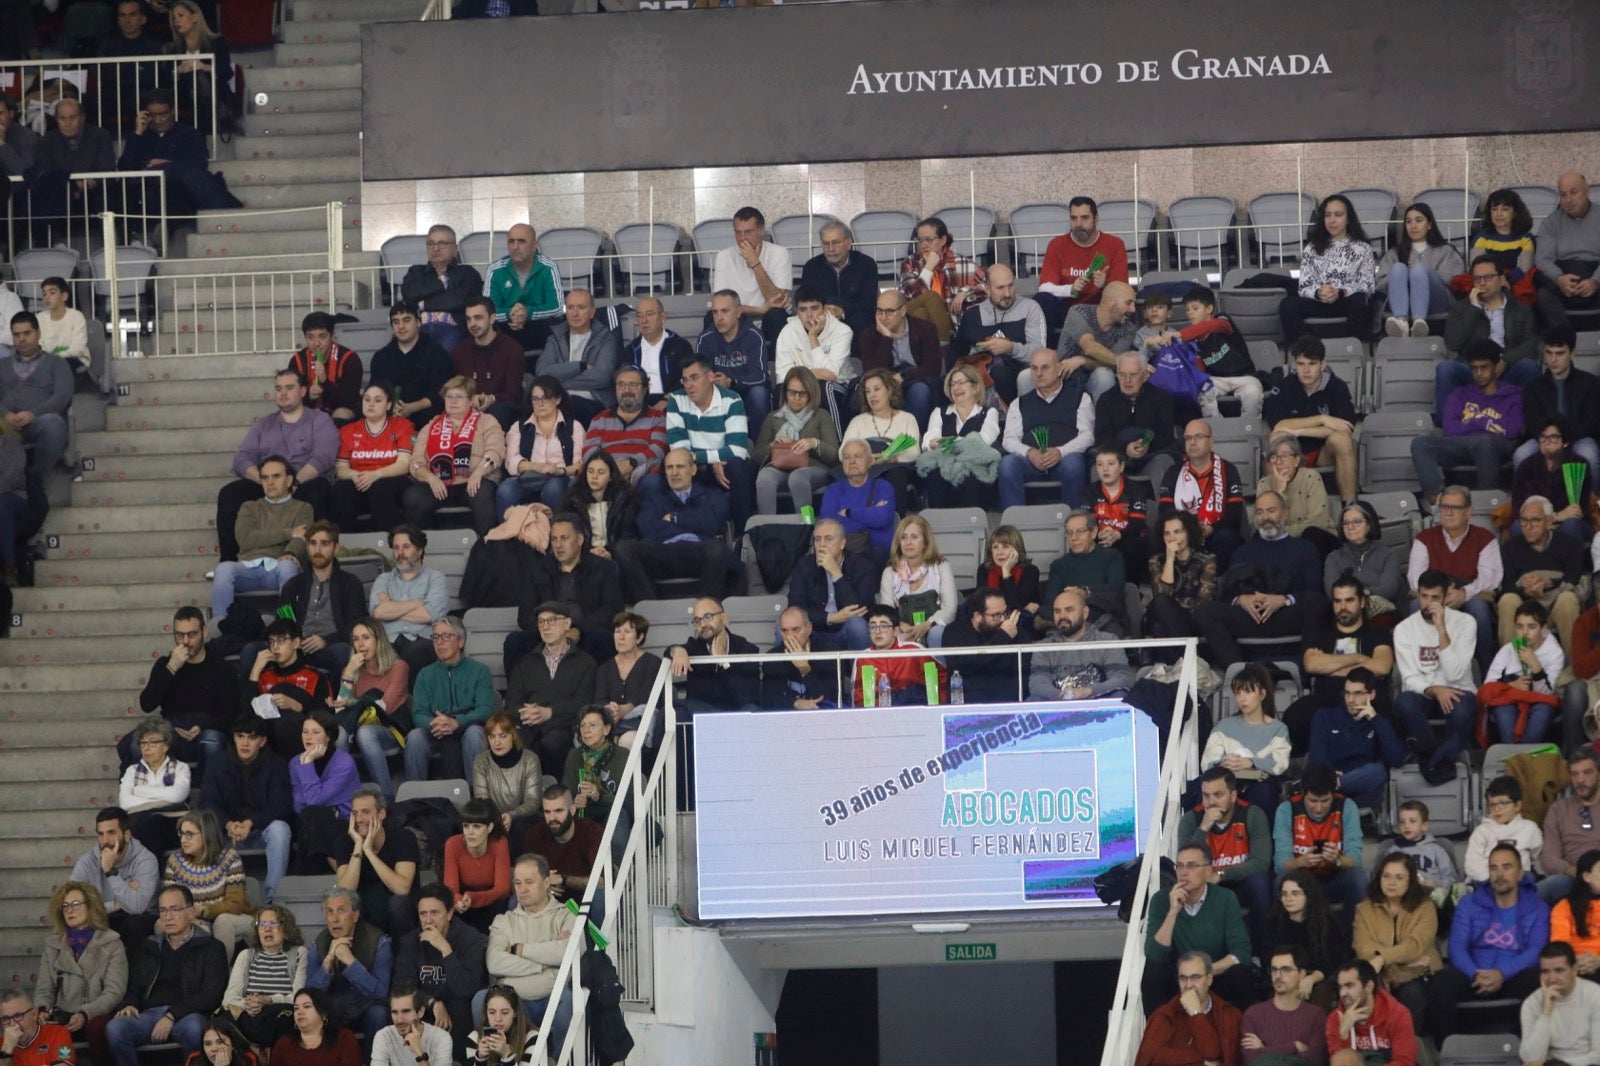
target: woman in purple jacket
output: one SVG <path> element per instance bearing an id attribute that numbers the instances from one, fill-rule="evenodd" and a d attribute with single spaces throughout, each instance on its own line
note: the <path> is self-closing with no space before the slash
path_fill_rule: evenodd
<path id="1" fill-rule="evenodd" d="M 332 870 L 330 858 L 334 845 L 343 835 L 353 795 L 361 783 L 353 756 L 333 743 L 339 732 L 334 716 L 323 708 L 316 708 L 306 713 L 301 732 L 304 751 L 288 764 L 293 804 L 299 819 L 298 840 L 301 870 L 306 873 L 322 873 Z"/>

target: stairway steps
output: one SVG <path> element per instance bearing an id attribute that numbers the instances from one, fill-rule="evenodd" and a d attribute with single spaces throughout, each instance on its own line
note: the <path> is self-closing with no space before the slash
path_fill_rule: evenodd
<path id="1" fill-rule="evenodd" d="M 137 701 L 137 692 L 124 691 L 111 693 L 83 692 L 72 697 L 71 712 L 75 718 L 122 722 L 124 730 L 131 728 L 144 714 Z M 6 702 L 6 719 L 20 721 L 60 719 L 63 708 L 61 695 L 51 693 L 31 693 L 7 693 Z"/>
<path id="2" fill-rule="evenodd" d="M 361 88 L 341 88 L 280 89 L 268 94 L 265 103 L 252 103 L 251 111 L 257 114 L 270 114 L 357 111 L 361 109 Z"/>
<path id="3" fill-rule="evenodd" d="M 275 43 L 272 59 L 274 66 L 292 68 L 330 64 L 359 63 L 361 59 L 361 49 L 359 41 L 343 41 L 315 44 L 287 43 Z M 387 4 L 387 0 L 378 1 Z M 247 135 L 251 132 L 247 127 Z"/>
<path id="4" fill-rule="evenodd" d="M 223 426 L 239 427 L 241 439 L 248 428 L 261 415 L 263 408 L 259 400 L 243 401 L 219 401 L 213 404 L 165 405 L 119 405 L 107 411 L 105 428 L 109 431 L 168 428 L 177 429 Z"/>
<path id="5" fill-rule="evenodd" d="M 72 485 L 70 501 L 74 508 L 95 508 L 106 506 L 101 502 L 109 496 L 116 501 L 115 506 L 167 504 L 213 504 L 218 494 L 217 482 L 195 477 L 180 480 L 166 479 L 127 480 L 115 483 L 114 490 L 105 483 L 76 482 Z M 126 537 L 127 533 L 105 533 L 97 535 L 109 537 Z M 76 539 L 86 534 L 67 534 Z M 182 408 L 168 408 L 170 412 Z"/>
<path id="6" fill-rule="evenodd" d="M 284 255 L 325 254 L 329 244 L 325 227 L 312 231 L 294 231 L 226 233 L 208 232 L 187 234 L 183 239 L 183 253 L 192 259 L 209 260 L 233 257 L 258 257 Z M 358 230 L 346 229 L 341 236 L 340 245 L 344 252 L 361 251 L 361 236 Z"/>
<path id="7" fill-rule="evenodd" d="M 184 605 L 210 606 L 210 585 L 203 578 L 192 581 L 102 587 L 66 585 L 48 588 L 39 586 L 16 589 L 14 610 L 23 615 L 25 625 L 49 617 L 53 614 L 98 611 L 111 613 L 130 608 L 159 608 L 169 614 Z M 145 678 L 141 675 L 133 684 L 133 692 L 142 687 Z M 8 691 L 5 679 L 0 678 L 0 692 Z M 74 691 L 92 687 L 87 685 L 69 685 Z M 39 685 L 23 685 L 29 689 L 38 689 Z M 9 690 L 17 690 L 14 682 Z"/>
<path id="8" fill-rule="evenodd" d="M 313 134 L 356 133 L 362 129 L 362 118 L 359 110 L 313 110 L 292 112 L 265 109 L 243 117 L 244 134 L 249 137 Z"/>
<path id="9" fill-rule="evenodd" d="M 396 2 L 392 0 L 294 0 L 286 17 L 290 20 L 285 27 L 286 38 L 290 27 L 298 31 L 301 26 L 325 25 L 328 20 L 353 21 L 359 23 L 385 21 L 413 21 L 419 19 L 427 6 L 425 2 Z"/>
<path id="10" fill-rule="evenodd" d="M 170 504 L 123 504 L 112 488 L 96 505 L 69 508 L 52 512 L 46 521 L 45 532 L 64 535 L 72 533 L 136 533 L 203 529 L 215 521 L 215 493 L 212 501 L 178 505 Z M 129 431 L 118 436 L 139 435 L 145 431 Z M 196 433 L 209 433 L 213 430 L 201 430 Z"/>
<path id="11" fill-rule="evenodd" d="M 0 898 L 15 899 L 48 899 L 56 884 L 66 880 L 76 860 L 74 856 L 74 863 L 55 863 L 43 867 L 33 866 L 8 868 L 6 878 L 0 881 Z M 0 952 L 0 985 L 10 980 L 15 971 L 11 958 Z M 37 969 L 43 944 L 41 939 L 32 957 L 16 960 L 28 966 Z"/>
<path id="12" fill-rule="evenodd" d="M 297 326 L 293 328 L 246 330 L 224 330 L 175 334 L 163 331 L 148 339 L 147 348 L 157 354 L 179 357 L 193 355 L 223 355 L 267 350 L 282 352 L 286 361 L 289 353 L 299 348 L 302 343 L 302 336 Z M 299 308 L 299 317 L 312 308 Z M 340 310 L 349 309 L 341 305 Z"/>
<path id="13" fill-rule="evenodd" d="M 11 928 L 36 928 L 41 944 L 50 930 L 47 913 L 49 896 L 45 895 L 34 899 L 0 899 L 0 927 Z"/>
<path id="14" fill-rule="evenodd" d="M 161 480 L 172 477 L 171 458 L 163 456 L 100 456 L 95 458 L 94 469 L 83 473 L 83 483 L 104 486 L 112 486 L 126 481 Z M 232 454 L 214 451 L 192 456 L 184 465 L 183 471 L 186 476 L 199 479 L 212 478 L 219 485 L 231 477 Z"/>
<path id="15" fill-rule="evenodd" d="M 320 235 L 326 233 L 326 210 L 321 208 L 309 208 L 260 214 L 229 211 L 201 212 L 196 218 L 196 232 L 217 234 L 232 233 L 291 232 Z M 345 230 L 359 232 L 359 211 L 347 208 L 342 214 Z"/>
<path id="16" fill-rule="evenodd" d="M 148 357 L 119 364 L 118 381 L 135 385 L 135 395 L 144 382 L 157 383 L 164 385 L 195 382 L 207 384 L 224 380 L 257 379 L 270 397 L 273 375 L 287 363 L 281 354 L 264 352 L 225 357 Z"/>
<path id="17" fill-rule="evenodd" d="M 137 692 L 142 689 L 148 678 L 149 665 L 142 663 L 87 662 L 73 666 L 46 665 L 26 668 L 0 666 L 0 698 L 10 699 L 12 695 L 57 694 L 66 705 L 75 697 L 69 694 L 108 689 Z M 74 776 L 56 777 L 30 777 L 27 773 L 41 771 L 13 772 L 8 777 L 0 764 L 0 780 L 76 780 Z"/>
<path id="18" fill-rule="evenodd" d="M 359 158 L 320 159 L 315 165 L 309 166 L 296 160 L 236 160 L 217 163 L 214 167 L 226 176 L 230 188 L 243 200 L 251 189 L 263 186 L 278 187 L 297 184 L 318 185 L 342 181 L 357 182 L 361 181 L 361 167 Z"/>
<path id="19" fill-rule="evenodd" d="M 113 744 L 96 742 L 50 752 L 22 749 L 0 748 L 0 782 L 22 783 L 33 782 L 43 787 L 74 787 L 87 779 L 97 782 L 111 782 L 117 778 L 118 760 Z M 32 832 L 25 823 L 7 826 L 12 839 L 26 839 L 41 836 Z M 20 857 L 10 852 L 8 844 L 7 865 L 26 865 Z M 39 670 L 59 669 L 59 667 L 47 667 Z"/>
<path id="20" fill-rule="evenodd" d="M 109 777 L 105 782 L 86 782 L 60 785 L 49 789 L 43 789 L 34 784 L 14 783 L 0 785 L 0 808 L 9 811 L 64 811 L 81 818 L 86 811 L 91 817 L 96 810 L 115 801 L 116 786 Z M 31 816 L 28 820 L 31 825 L 34 821 Z"/>
<path id="21" fill-rule="evenodd" d="M 303 314 L 309 308 L 350 307 L 369 301 L 370 286 L 339 281 L 330 287 L 324 272 L 320 278 L 315 275 L 299 275 L 273 283 L 241 287 L 235 296 L 221 283 L 209 286 L 176 282 L 158 286 L 158 306 L 165 312 L 190 312 L 237 306 L 296 308 Z"/>
<path id="22" fill-rule="evenodd" d="M 157 430 L 85 433 L 78 436 L 79 453 L 86 456 L 107 454 L 118 455 L 145 454 L 186 455 L 205 450 L 224 450 L 231 456 L 237 449 L 243 435 L 238 429 L 223 427 L 212 427 L 185 434 L 175 434 Z"/>
<path id="23" fill-rule="evenodd" d="M 159 293 L 164 280 L 173 286 L 221 293 L 246 291 L 249 287 L 292 282 L 303 284 L 309 279 L 326 282 L 328 261 L 325 253 L 300 253 L 280 256 L 243 256 L 229 259 L 225 265 L 213 259 L 179 258 L 157 262 L 155 283 Z M 379 255 L 376 251 L 348 252 L 344 257 L 345 270 L 371 269 L 371 278 L 376 279 Z M 212 281 L 219 273 L 220 266 L 231 274 L 226 287 L 219 281 Z"/>
<path id="24" fill-rule="evenodd" d="M 17 638 L 83 639 L 105 635 L 144 635 L 153 648 L 163 650 L 169 648 L 173 609 L 163 606 L 153 607 L 127 607 L 115 610 L 40 611 L 23 615 L 23 627 L 13 629 L 10 636 Z M 128 702 L 124 694 L 116 693 L 101 706 L 120 707 Z M 14 709 L 8 704 L 6 711 Z"/>
<path id="25" fill-rule="evenodd" d="M 0 743 L 6 750 L 71 748 L 88 744 L 102 744 L 114 747 L 119 738 L 131 727 L 126 723 L 95 719 L 65 722 L 59 719 L 48 721 L 20 721 L 0 723 Z M 73 826 L 82 826 L 82 820 L 80 816 L 70 825 L 28 818 L 30 828 L 40 831 L 73 832 Z M 65 823 L 68 819 L 62 818 L 59 823 Z"/>
<path id="26" fill-rule="evenodd" d="M 362 69 L 360 61 L 346 64 L 324 63 L 285 67 L 275 66 L 256 69 L 248 78 L 250 92 L 267 92 L 270 98 L 275 93 L 320 90 L 360 89 Z"/>
<path id="27" fill-rule="evenodd" d="M 238 199 L 249 209 L 264 209 L 314 206 L 336 201 L 352 205 L 360 202 L 360 187 L 357 181 L 318 181 L 277 186 L 243 185 L 233 190 Z"/>
<path id="28" fill-rule="evenodd" d="M 142 566 L 130 567 L 125 559 L 80 559 L 58 561 L 49 558 L 36 564 L 36 581 L 40 584 L 69 584 L 92 585 L 119 583 L 164 583 L 183 580 L 202 581 L 206 571 L 212 568 L 212 562 L 198 556 L 192 559 L 187 557 L 147 559 Z"/>
<path id="29" fill-rule="evenodd" d="M 69 534 L 59 535 L 58 547 L 48 549 L 47 558 L 52 561 L 79 559 L 115 559 L 142 560 L 152 558 L 188 558 L 204 562 L 207 569 L 215 565 L 218 550 L 214 531 L 208 527 L 152 532 L 113 532 Z M 143 497 L 134 497 L 127 502 L 142 505 L 166 504 L 181 505 L 192 504 L 211 505 L 210 500 L 153 500 Z M 164 490 L 170 487 L 159 482 L 145 483 Z M 6 649 L 0 647 L 0 657 Z M 214 489 L 209 495 L 215 497 Z"/>
<path id="30" fill-rule="evenodd" d="M 293 338 L 295 349 L 303 342 L 300 327 L 306 311 L 298 308 L 284 307 L 245 307 L 233 309 L 197 310 L 162 313 L 157 320 L 158 334 L 219 333 L 257 333 L 273 338 L 270 347 L 281 351 L 289 347 L 284 338 Z"/>
<path id="31" fill-rule="evenodd" d="M 217 403 L 253 403 L 256 417 L 272 409 L 273 394 L 270 380 L 264 376 L 236 379 L 204 379 L 165 381 L 142 381 L 129 384 L 129 394 L 121 398 L 118 408 L 132 407 L 136 409 L 166 406 L 194 407 Z"/>

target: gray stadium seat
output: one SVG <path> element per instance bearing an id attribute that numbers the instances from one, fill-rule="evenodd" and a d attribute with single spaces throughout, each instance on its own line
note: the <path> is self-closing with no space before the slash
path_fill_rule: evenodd
<path id="1" fill-rule="evenodd" d="M 975 587 L 978 568 L 982 561 L 989 530 L 987 514 L 982 508 L 925 509 L 921 515 L 927 521 L 942 554 L 951 564 L 958 591 L 964 592 Z"/>
<path id="2" fill-rule="evenodd" d="M 431 798 L 449 799 L 459 810 L 471 797 L 470 782 L 463 779 L 440 779 L 421 781 L 405 781 L 397 786 L 394 802 L 399 803 L 412 799 Z"/>
<path id="3" fill-rule="evenodd" d="M 450 610 L 460 610 L 463 606 L 459 597 L 459 588 L 466 566 L 468 555 L 478 539 L 476 532 L 470 529 L 446 529 L 429 531 L 425 560 L 425 565 L 441 572 L 445 577 L 450 594 Z"/>
<path id="4" fill-rule="evenodd" d="M 368 592 L 379 574 L 393 565 L 387 539 L 388 533 L 375 533 L 341 533 L 340 541 L 339 561 L 341 568 L 354 574 L 360 579 Z M 363 554 L 367 549 L 379 553 L 379 557 Z"/>
<path id="5" fill-rule="evenodd" d="M 1057 504 L 1017 505 L 1006 508 L 1000 516 L 1000 524 L 1013 526 L 1021 533 L 1028 558 L 1044 576 L 1048 573 L 1051 563 L 1065 551 L 1064 536 L 1064 523 L 1070 508 L 1064 503 Z"/>
<path id="6" fill-rule="evenodd" d="M 953 248 L 956 254 L 973 258 L 984 265 L 994 262 L 992 239 L 995 231 L 996 213 L 992 208 L 972 205 L 960 205 L 940 209 L 931 215 L 942 220 L 951 234 Z"/>
<path id="7" fill-rule="evenodd" d="M 506 686 L 503 649 L 506 636 L 520 629 L 517 622 L 518 611 L 517 607 L 470 608 L 461 619 L 469 632 L 464 654 L 483 663 L 489 668 L 496 691 L 502 691 Z"/>
<path id="8" fill-rule="evenodd" d="M 1471 523 L 1486 529 L 1498 536 L 1500 532 L 1494 525 L 1491 516 L 1493 510 L 1509 502 L 1511 493 L 1498 489 L 1472 490 L 1471 495 L 1472 516 Z"/>
<path id="9" fill-rule="evenodd" d="M 1380 358 L 1373 369 L 1375 377 L 1373 394 L 1374 410 L 1433 412 L 1435 405 L 1435 360 L 1401 359 L 1388 363 Z"/>
<path id="10" fill-rule="evenodd" d="M 635 604 L 633 611 L 650 622 L 650 630 L 644 643 L 647 650 L 660 654 L 670 647 L 682 643 L 693 635 L 691 619 L 695 598 L 677 598 L 666 600 L 645 600 Z"/>
<path id="11" fill-rule="evenodd" d="M 1167 212 L 1180 268 L 1210 262 L 1222 268 L 1228 264 L 1235 220 L 1235 204 L 1231 198 L 1212 196 L 1184 197 L 1173 202 Z"/>
<path id="12" fill-rule="evenodd" d="M 383 282 L 392 290 L 392 299 L 398 299 L 399 289 L 404 276 L 409 267 L 426 261 L 426 236 L 422 234 L 405 234 L 392 237 L 384 241 L 380 247 L 379 260 L 383 270 Z"/>
<path id="13" fill-rule="evenodd" d="M 783 595 L 728 596 L 723 602 L 728 628 L 749 640 L 764 651 L 772 645 L 779 617 L 787 605 L 787 597 Z"/>
<path id="14" fill-rule="evenodd" d="M 1069 229 L 1069 211 L 1064 203 L 1034 203 L 1020 206 L 1012 210 L 1007 218 L 1010 230 L 1013 264 L 1019 277 L 1030 276 L 1039 273 L 1049 242 Z"/>
<path id="15" fill-rule="evenodd" d="M 1408 491 L 1365 493 L 1358 498 L 1372 505 L 1379 517 L 1380 527 L 1380 539 L 1385 543 L 1398 548 L 1407 548 L 1422 527 L 1422 514 L 1415 493 Z M 1337 505 L 1330 499 L 1330 505 Z"/>
<path id="16" fill-rule="evenodd" d="M 1579 331 L 1576 336 L 1576 345 L 1573 359 L 1575 365 L 1592 373 L 1600 373 L 1600 331 Z"/>
<path id="17" fill-rule="evenodd" d="M 28 309 L 36 311 L 41 309 L 40 283 L 47 277 L 57 276 L 70 280 L 81 262 L 77 251 L 57 248 L 35 248 L 17 252 L 12 264 L 14 276 L 11 288 Z M 9 345 L 10 339 L 7 334 L 4 341 Z"/>
<path id="18" fill-rule="evenodd" d="M 1155 229 L 1158 210 L 1155 204 L 1147 200 L 1117 199 L 1098 203 L 1098 226 L 1101 231 L 1112 234 L 1123 240 L 1127 251 L 1129 271 L 1140 272 L 1156 265 L 1154 252 L 1156 241 Z"/>
<path id="19" fill-rule="evenodd" d="M 539 253 L 556 262 L 564 288 L 592 289 L 596 258 L 600 252 L 603 237 L 599 231 L 588 227 L 563 227 L 549 230 L 539 234 Z"/>
<path id="20" fill-rule="evenodd" d="M 624 294 L 655 291 L 668 292 L 673 290 L 673 277 L 675 257 L 680 235 L 677 226 L 667 223 L 632 223 L 620 227 L 613 236 L 618 256 L 618 266 L 624 277 Z"/>
<path id="21" fill-rule="evenodd" d="M 821 227 L 835 220 L 831 215 L 818 213 L 811 215 L 798 214 L 785 216 L 774 221 L 769 228 L 772 239 L 789 250 L 793 269 L 793 281 L 798 284 L 805 262 L 821 252 Z"/>
<path id="22" fill-rule="evenodd" d="M 1385 362 L 1399 360 L 1418 360 L 1435 363 L 1449 355 L 1442 337 L 1435 336 L 1417 337 L 1385 337 L 1379 339 L 1373 354 L 1380 365 Z"/>
<path id="23" fill-rule="evenodd" d="M 910 212 L 898 210 L 876 210 L 862 212 L 854 217 L 850 224 L 854 237 L 854 247 L 877 261 L 880 279 L 892 278 L 897 275 L 900 261 L 908 254 L 917 219 Z"/>
<path id="24" fill-rule="evenodd" d="M 1275 341 L 1267 339 L 1252 339 L 1247 342 L 1252 363 L 1257 370 L 1267 372 L 1281 368 L 1285 365 L 1285 356 Z"/>
<path id="25" fill-rule="evenodd" d="M 115 296 L 107 272 L 104 249 L 97 250 L 89 257 L 88 268 L 93 300 L 93 316 L 108 322 L 128 311 L 140 317 L 150 308 L 145 298 L 149 283 L 160 257 L 156 251 L 148 246 L 135 244 L 117 246 L 115 254 L 118 277 Z M 83 307 L 84 314 L 90 315 L 90 308 Z"/>
<path id="26" fill-rule="evenodd" d="M 463 264 L 471 266 L 487 279 L 489 265 L 506 253 L 506 232 L 474 231 L 461 239 L 458 246 L 459 256 Z"/>
<path id="27" fill-rule="evenodd" d="M 1412 764 L 1390 769 L 1388 788 L 1388 809 L 1391 821 L 1397 816 L 1400 803 L 1417 799 L 1427 804 L 1432 831 L 1439 836 L 1468 832 L 1476 826 L 1470 761 L 1466 753 L 1459 755 L 1457 771 L 1453 779 L 1440 785 L 1430 785 L 1423 777 L 1419 766 Z"/>
<path id="28" fill-rule="evenodd" d="M 1461 248 L 1478 215 L 1480 199 L 1477 193 L 1459 188 L 1434 188 L 1418 193 L 1412 201 L 1426 203 L 1433 211 L 1440 233 L 1445 239 Z"/>
<path id="29" fill-rule="evenodd" d="M 694 248 L 694 261 L 696 273 L 703 278 L 709 292 L 709 283 L 717 255 L 722 250 L 733 246 L 735 242 L 732 218 L 718 218 L 700 222 L 694 228 L 691 235 Z"/>
<path id="30" fill-rule="evenodd" d="M 1357 443 L 1359 479 L 1363 494 L 1396 491 L 1416 491 L 1417 476 L 1410 449 L 1410 441 L 1417 436 L 1432 435 L 1434 430 L 1430 414 L 1423 411 L 1386 411 L 1381 409 L 1367 416 L 1361 424 Z"/>
<path id="31" fill-rule="evenodd" d="M 1316 206 L 1316 200 L 1306 193 L 1279 192 L 1262 194 L 1252 199 L 1247 208 L 1249 222 L 1251 226 L 1250 241 L 1257 251 L 1257 262 L 1263 266 L 1276 262 L 1298 262 L 1309 220 Z"/>
<path id="32" fill-rule="evenodd" d="M 1275 287 L 1245 288 L 1243 282 L 1262 273 L 1278 273 L 1258 267 L 1236 267 L 1227 271 L 1217 294 L 1218 312 L 1230 318 L 1239 332 L 1248 339 L 1260 338 L 1276 342 L 1283 339 L 1278 307 L 1286 294 L 1284 289 Z"/>
<path id="33" fill-rule="evenodd" d="M 1519 1039 L 1514 1035 L 1499 1033 L 1473 1034 L 1455 1033 L 1447 1037 L 1439 1053 L 1438 1066 L 1518 1066 L 1521 1060 Z M 1486 1002 L 1515 1005 L 1516 999 L 1507 998 L 1502 1000 L 1479 1001 L 1480 1005 Z M 1468 1002 L 1460 1005 L 1466 1007 Z"/>
<path id="34" fill-rule="evenodd" d="M 1203 272 L 1195 269 L 1186 270 L 1146 270 L 1138 279 L 1140 291 L 1152 285 L 1166 285 L 1178 283 L 1187 283 L 1194 286 L 1209 287 L 1208 280 Z M 1176 317 L 1182 319 L 1182 308 L 1178 307 Z"/>
<path id="35" fill-rule="evenodd" d="M 1385 189 L 1367 188 L 1344 189 L 1339 193 L 1350 202 L 1372 245 L 1381 257 L 1387 246 L 1387 229 L 1396 218 L 1397 198 L 1394 192 Z"/>
<path id="36" fill-rule="evenodd" d="M 1556 189 L 1542 185 L 1519 185 L 1510 187 L 1511 191 L 1516 192 L 1530 212 L 1535 227 L 1546 216 L 1556 209 L 1559 201 L 1559 195 Z"/>

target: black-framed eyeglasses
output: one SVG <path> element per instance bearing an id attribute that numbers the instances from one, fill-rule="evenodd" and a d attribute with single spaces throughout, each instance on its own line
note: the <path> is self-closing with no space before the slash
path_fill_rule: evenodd
<path id="1" fill-rule="evenodd" d="M 710 612 L 693 617 L 691 621 L 698 625 L 707 623 L 722 615 L 722 611 Z"/>
<path id="2" fill-rule="evenodd" d="M 785 389 L 786 395 L 793 398 L 809 398 L 809 392 L 804 389 Z"/>

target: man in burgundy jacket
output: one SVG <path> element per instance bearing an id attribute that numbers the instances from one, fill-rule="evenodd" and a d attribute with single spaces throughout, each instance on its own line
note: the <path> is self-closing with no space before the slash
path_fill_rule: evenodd
<path id="1" fill-rule="evenodd" d="M 1180 995 L 1156 1009 L 1149 1018 L 1135 1061 L 1135 1066 L 1202 1066 L 1219 1063 L 1223 1066 L 1237 1066 L 1240 1060 L 1241 1016 L 1239 1009 L 1211 993 L 1212 961 L 1204 952 L 1187 952 L 1179 958 L 1177 972 Z"/>

